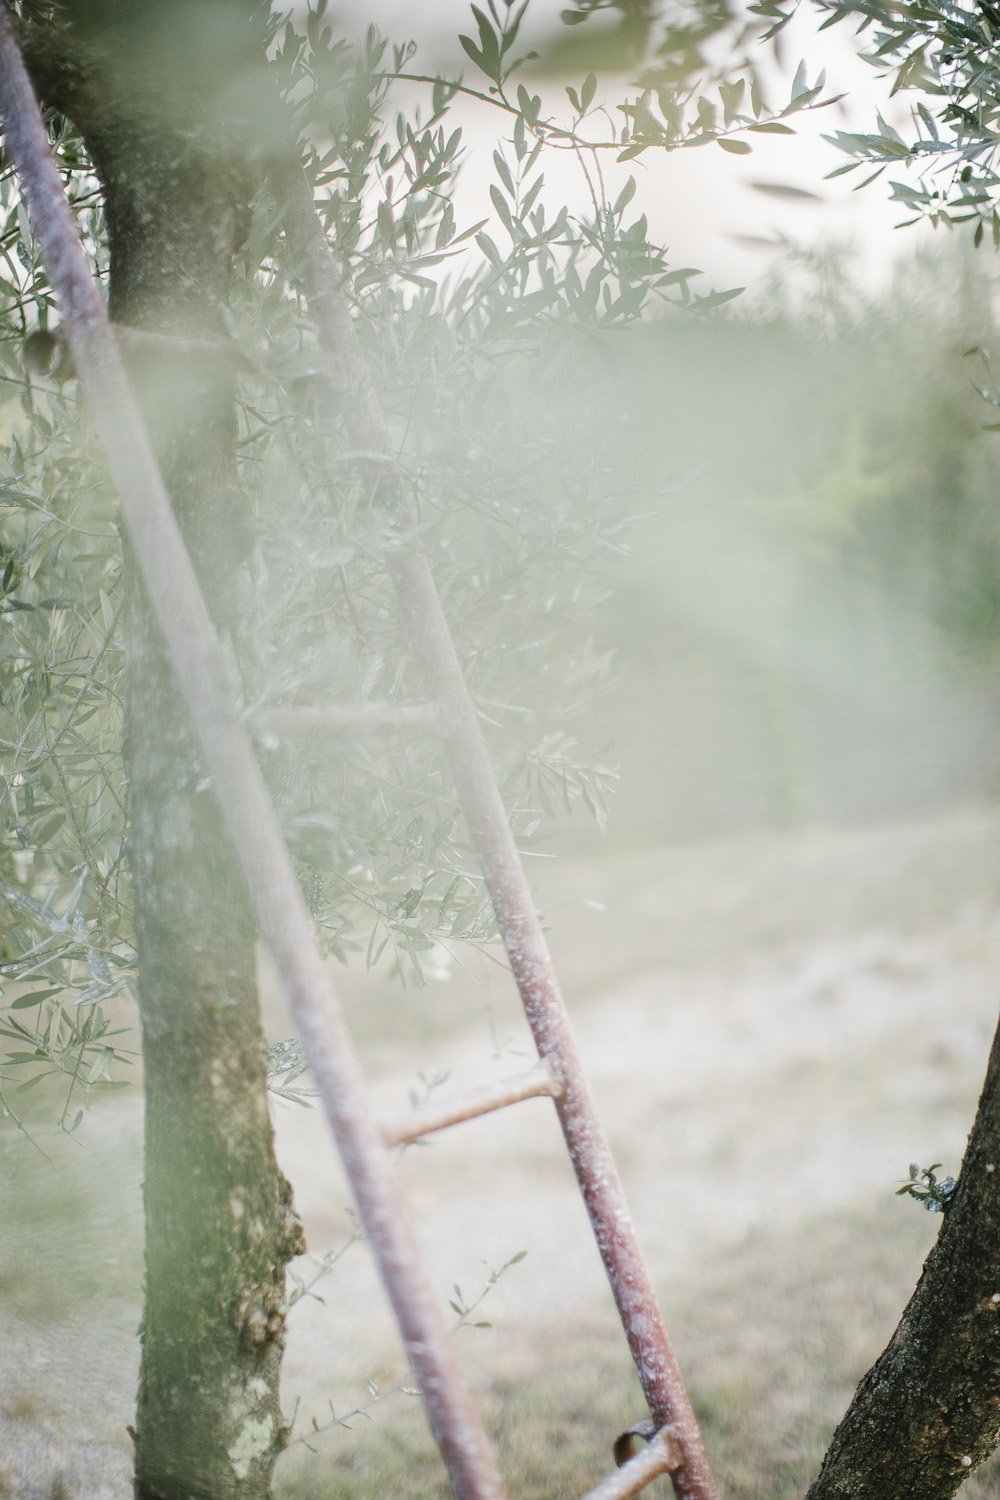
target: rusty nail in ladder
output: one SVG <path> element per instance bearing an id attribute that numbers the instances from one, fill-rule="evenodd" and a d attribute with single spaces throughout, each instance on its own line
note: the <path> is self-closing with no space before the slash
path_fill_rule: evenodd
<path id="1" fill-rule="evenodd" d="M 23 186 L 44 261 L 108 458 L 130 540 L 205 756 L 258 918 L 276 965 L 421 1390 L 431 1425 L 460 1500 L 504 1500 L 504 1492 L 479 1421 L 460 1374 L 437 1299 L 419 1262 L 411 1231 L 396 1192 L 387 1145 L 368 1109 L 363 1075 L 339 1005 L 313 941 L 309 917 L 249 738 L 231 709 L 219 645 L 121 364 L 76 228 L 5 5 L 0 2 L 0 111 L 7 148 Z M 545 1072 L 512 1099 L 551 1091 L 651 1413 L 653 1440 L 584 1500 L 626 1500 L 657 1474 L 669 1471 L 681 1500 L 715 1500 L 716 1494 L 695 1420 L 666 1335 L 607 1145 L 596 1115 L 475 716 L 425 559 L 413 548 L 390 556 L 389 564 L 433 698 L 445 710 L 451 763 Z M 391 458 L 389 442 L 304 176 L 284 174 L 286 228 L 323 343 L 352 364 L 361 394 L 359 447 Z"/>

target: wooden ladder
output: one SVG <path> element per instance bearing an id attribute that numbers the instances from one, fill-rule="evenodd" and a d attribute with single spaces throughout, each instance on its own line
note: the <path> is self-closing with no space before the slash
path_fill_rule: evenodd
<path id="1" fill-rule="evenodd" d="M 718 1500 L 699 1431 L 661 1316 L 611 1153 L 599 1120 L 482 736 L 428 565 L 391 483 L 385 497 L 389 542 L 386 559 L 428 691 L 429 706 L 381 715 L 383 728 L 416 719 L 436 724 L 444 737 L 460 799 L 539 1056 L 533 1068 L 501 1083 L 379 1123 L 368 1108 L 364 1075 L 314 938 L 309 917 L 247 732 L 231 705 L 218 640 L 164 489 L 88 265 L 5 7 L 0 4 L 0 107 L 6 139 L 116 485 L 129 537 L 189 708 L 263 932 L 269 945 L 433 1428 L 459 1500 L 505 1500 L 505 1492 L 456 1359 L 439 1303 L 422 1264 L 394 1182 L 392 1146 L 530 1097 L 547 1096 L 553 1101 L 649 1409 L 649 1417 L 617 1441 L 618 1469 L 589 1492 L 584 1500 L 624 1500 L 667 1471 L 681 1500 Z M 343 388 L 353 392 L 353 435 L 381 474 L 393 474 L 394 453 L 307 181 L 296 158 L 275 169 L 271 185 L 282 204 L 291 267 L 306 296 L 321 344 L 342 366 Z M 648 1441 L 630 1457 L 632 1434 Z"/>

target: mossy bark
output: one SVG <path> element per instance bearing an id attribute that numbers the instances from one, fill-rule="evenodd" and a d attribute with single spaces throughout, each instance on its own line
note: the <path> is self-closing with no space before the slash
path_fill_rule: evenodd
<path id="1" fill-rule="evenodd" d="M 128 570 L 130 834 L 146 1094 L 145 1187 L 146 1279 L 135 1449 L 138 1500 L 246 1500 L 269 1495 L 274 1462 L 286 1439 L 278 1395 L 285 1265 L 304 1248 L 289 1189 L 274 1159 L 254 962 L 254 927 L 243 882 L 141 582 Z M 222 315 L 252 190 L 239 121 L 240 73 L 263 66 L 251 0 L 89 3 L 77 0 L 58 8 L 24 6 L 21 39 L 40 94 L 79 126 L 103 186 L 111 258 L 110 313 L 117 323 L 189 340 L 226 336 Z M 249 530 L 236 474 L 233 373 L 224 360 L 172 356 L 162 339 L 130 365 L 174 506 L 219 629 L 234 634 L 236 582 L 249 548 Z"/>
<path id="2" fill-rule="evenodd" d="M 986 1079 L 958 1183 L 918 1284 L 888 1346 L 860 1384 L 851 1405 L 836 1432 L 807 1500 L 947 1500 L 1000 1442 L 1000 1028 L 992 1046 Z"/>

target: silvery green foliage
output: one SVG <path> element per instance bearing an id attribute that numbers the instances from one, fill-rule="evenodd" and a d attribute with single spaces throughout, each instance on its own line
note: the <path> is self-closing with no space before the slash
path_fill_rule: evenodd
<path id="1" fill-rule="evenodd" d="M 295 1037 L 270 1045 L 267 1049 L 267 1066 L 268 1088 L 275 1096 L 300 1104 L 307 1104 L 309 1099 L 316 1096 L 317 1091 L 298 1082 L 307 1071 L 307 1063 L 301 1045 Z"/>
<path id="2" fill-rule="evenodd" d="M 533 110 L 550 143 L 576 145 L 584 122 L 610 123 L 610 129 L 586 138 L 598 149 L 613 148 L 619 161 L 630 161 L 652 148 L 685 149 L 716 145 L 730 154 L 750 155 L 759 134 L 794 135 L 793 115 L 835 102 L 824 94 L 825 71 L 810 83 L 804 60 L 796 69 L 786 102 L 769 104 L 761 67 L 765 54 L 762 42 L 775 35 L 789 17 L 783 0 L 765 0 L 744 9 L 725 0 L 703 0 L 660 8 L 646 0 L 577 0 L 574 9 L 561 12 L 564 23 L 579 27 L 597 12 L 619 12 L 622 36 L 638 90 L 608 112 L 606 101 L 596 100 L 596 77 L 591 73 L 580 88 L 565 89 L 575 115 L 568 130 Z M 480 59 L 480 65 L 494 81 L 492 92 L 504 95 L 504 68 Z M 738 294 L 732 291 L 691 298 L 695 308 L 707 308 Z M 518 88 L 518 106 L 531 118 L 527 99 Z M 672 275 L 688 280 L 697 273 L 689 269 Z M 688 297 L 686 282 L 681 287 L 681 297 Z M 465 49 L 476 59 L 471 43 Z"/>
<path id="3" fill-rule="evenodd" d="M 497 92 L 498 123 L 510 132 L 491 155 L 493 221 L 458 225 L 450 193 L 464 147 L 446 118 L 455 85 L 428 80 L 425 101 L 408 113 L 391 109 L 392 79 L 412 75 L 410 49 L 390 49 L 372 30 L 358 49 L 337 41 L 319 13 L 302 36 L 287 28 L 275 62 L 295 111 L 320 206 L 354 301 L 355 319 L 398 453 L 393 480 L 414 508 L 419 539 L 428 552 L 473 695 L 485 723 L 516 833 L 528 841 L 557 806 L 582 802 L 600 817 L 612 777 L 602 762 L 587 762 L 566 726 L 609 667 L 589 632 L 605 559 L 624 545 L 623 497 L 642 473 L 624 398 L 615 410 L 615 334 L 659 299 L 686 299 L 691 270 L 675 273 L 631 209 L 632 187 L 585 219 L 547 205 L 543 180 L 545 152 L 558 147 L 537 98 Z M 248 246 L 246 296 L 233 332 L 244 346 L 262 324 L 268 340 L 243 444 L 248 489 L 256 495 L 261 557 L 248 597 L 246 681 L 252 719 L 279 704 L 413 704 L 424 697 L 383 560 L 386 518 L 372 464 L 350 429 L 350 394 L 331 399 L 329 362 L 315 346 L 281 275 L 281 234 L 269 201 L 262 199 Z M 413 969 L 435 942 L 491 938 L 494 921 L 457 811 L 441 748 L 432 735 L 311 744 L 297 749 L 263 738 L 272 784 L 319 928 L 334 953 L 363 937 L 370 962 L 389 947 Z M 477 10 L 481 52 L 506 91 L 516 11 L 491 21 Z"/>
<path id="4" fill-rule="evenodd" d="M 76 383 L 28 379 L 21 356 L 25 335 L 51 319 L 51 295 L 11 171 L 0 172 L 0 288 L 5 303 L 0 329 L 0 396 L 3 438 L 0 457 L 0 890 L 4 925 L 0 975 L 10 994 L 1 1021 L 0 1114 L 19 1115 L 18 1096 L 48 1077 L 59 1083 L 58 1110 L 67 1129 L 79 1124 L 79 1105 L 94 1091 L 122 1086 L 107 1075 L 127 1055 L 103 1008 L 127 985 L 133 964 L 123 848 L 126 823 L 126 790 L 120 755 L 122 645 L 119 633 L 120 548 L 114 502 L 85 422 Z M 56 119 L 54 141 L 79 220 L 99 272 L 105 271 L 97 190 L 73 132 Z"/>
<path id="5" fill-rule="evenodd" d="M 893 83 L 891 91 L 916 90 L 912 130 L 900 131 L 877 115 L 875 129 L 867 133 L 838 131 L 827 139 L 853 159 L 830 173 L 830 177 L 867 169 L 862 187 L 889 169 L 907 173 L 890 181 L 891 197 L 902 205 L 909 224 L 925 217 L 936 226 L 972 223 L 977 247 L 988 233 L 1000 248 L 1000 173 L 998 169 L 1000 106 L 1000 9 L 988 0 L 969 5 L 945 0 L 907 0 L 889 5 L 877 0 L 815 0 L 828 26 L 844 21 L 853 23 L 865 46 L 861 55 Z M 760 0 L 750 12 L 771 22 L 770 35 L 784 26 L 794 9 L 782 0 Z"/>
<path id="6" fill-rule="evenodd" d="M 623 548 L 625 497 L 643 469 L 613 376 L 618 331 L 663 300 L 710 308 L 717 297 L 691 297 L 692 268 L 673 269 L 632 208 L 633 182 L 611 203 L 591 170 L 592 215 L 580 217 L 545 202 L 545 151 L 580 148 L 579 124 L 599 108 L 593 76 L 570 94 L 574 123 L 560 126 L 514 75 L 520 9 L 475 10 L 479 41 L 466 47 L 508 132 L 492 154 L 491 221 L 460 226 L 451 194 L 464 148 L 448 112 L 461 80 L 426 79 L 422 103 L 403 111 L 390 102 L 395 81 L 415 78 L 412 47 L 392 48 L 371 29 L 359 46 L 337 40 L 320 4 L 298 32 L 290 23 L 275 36 L 271 59 L 337 260 L 398 457 L 391 483 L 431 561 L 519 840 L 530 841 L 557 807 L 583 803 L 601 817 L 613 775 L 601 759 L 584 755 L 567 726 L 609 670 L 589 627 L 606 558 Z M 0 368 L 7 396 L 0 463 L 3 832 L 0 872 L 7 980 L 28 981 L 27 994 L 13 990 L 3 1018 L 2 1109 L 16 1116 L 18 1093 L 53 1072 L 63 1079 L 62 1120 L 125 1059 L 102 1009 L 130 981 L 134 963 L 124 846 L 128 815 L 121 755 L 120 547 L 113 499 L 69 370 L 23 374 L 24 335 L 49 323 L 51 297 L 10 172 L 0 178 L 0 249 L 7 306 L 0 328 Z M 385 485 L 350 426 L 351 401 L 316 344 L 284 253 L 279 208 L 263 190 L 244 247 L 229 331 L 248 362 L 240 393 L 240 465 L 259 540 L 245 583 L 237 692 L 251 727 L 276 706 L 417 703 L 424 697 L 387 573 Z M 324 946 L 342 959 L 353 946 L 374 963 L 386 949 L 412 974 L 435 942 L 491 941 L 495 923 L 463 828 L 440 744 L 429 734 L 290 744 L 262 730 L 258 749 Z M 58 150 L 96 268 L 104 274 L 105 251 L 95 183 L 72 130 L 55 120 Z M 608 145 L 635 155 L 636 116 Z M 294 1066 L 276 1073 L 296 1096 Z"/>

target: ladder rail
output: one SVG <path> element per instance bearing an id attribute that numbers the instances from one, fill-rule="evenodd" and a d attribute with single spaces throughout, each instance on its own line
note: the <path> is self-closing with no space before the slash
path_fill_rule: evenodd
<path id="1" fill-rule="evenodd" d="M 250 739 L 229 705 L 223 654 L 143 427 L 80 240 L 6 7 L 0 4 L 0 108 L 7 147 L 21 181 L 49 279 L 63 309 L 70 343 L 109 462 L 130 541 L 191 717 L 264 935 L 268 942 L 411 1361 L 420 1382 L 429 1419 L 460 1500 L 504 1500 L 504 1491 L 395 1188 L 389 1155 L 368 1106 L 364 1078 L 340 1006 L 314 942 L 310 920 Z M 558 1083 L 557 1107 L 656 1425 L 672 1418 L 675 1436 L 655 1434 L 651 1447 L 591 1493 L 590 1500 L 624 1500 L 650 1479 L 640 1460 L 669 1469 L 684 1500 L 713 1500 L 715 1493 L 694 1419 L 662 1325 L 606 1143 L 603 1139 L 483 741 L 425 559 L 412 548 L 389 558 L 429 681 L 447 689 L 434 697 L 461 710 L 448 742 L 470 826 L 476 829 L 484 870 L 540 1054 Z M 303 175 L 311 222 L 321 241 L 319 297 L 331 293 L 363 364 L 349 313 L 336 291 L 332 259 Z M 375 402 L 359 443 L 385 453 L 388 439 Z M 674 1436 L 683 1461 L 675 1467 Z"/>
<path id="2" fill-rule="evenodd" d="M 407 538 L 398 509 L 391 518 L 394 533 L 386 559 L 430 697 L 441 705 L 446 745 L 461 804 L 540 1058 L 550 1066 L 561 1087 L 555 1102 L 566 1143 L 649 1409 L 656 1426 L 673 1426 L 685 1463 L 671 1474 L 678 1500 L 718 1500 L 698 1424 L 662 1319 L 617 1171 L 592 1096 L 532 897 L 518 855 L 491 762 L 425 553 L 413 538 Z M 355 446 L 380 457 L 379 472 L 390 473 L 395 464 L 395 453 L 331 251 L 300 162 L 273 169 L 274 188 L 285 204 L 284 229 L 321 347 L 342 366 L 341 388 L 354 392 Z"/>

